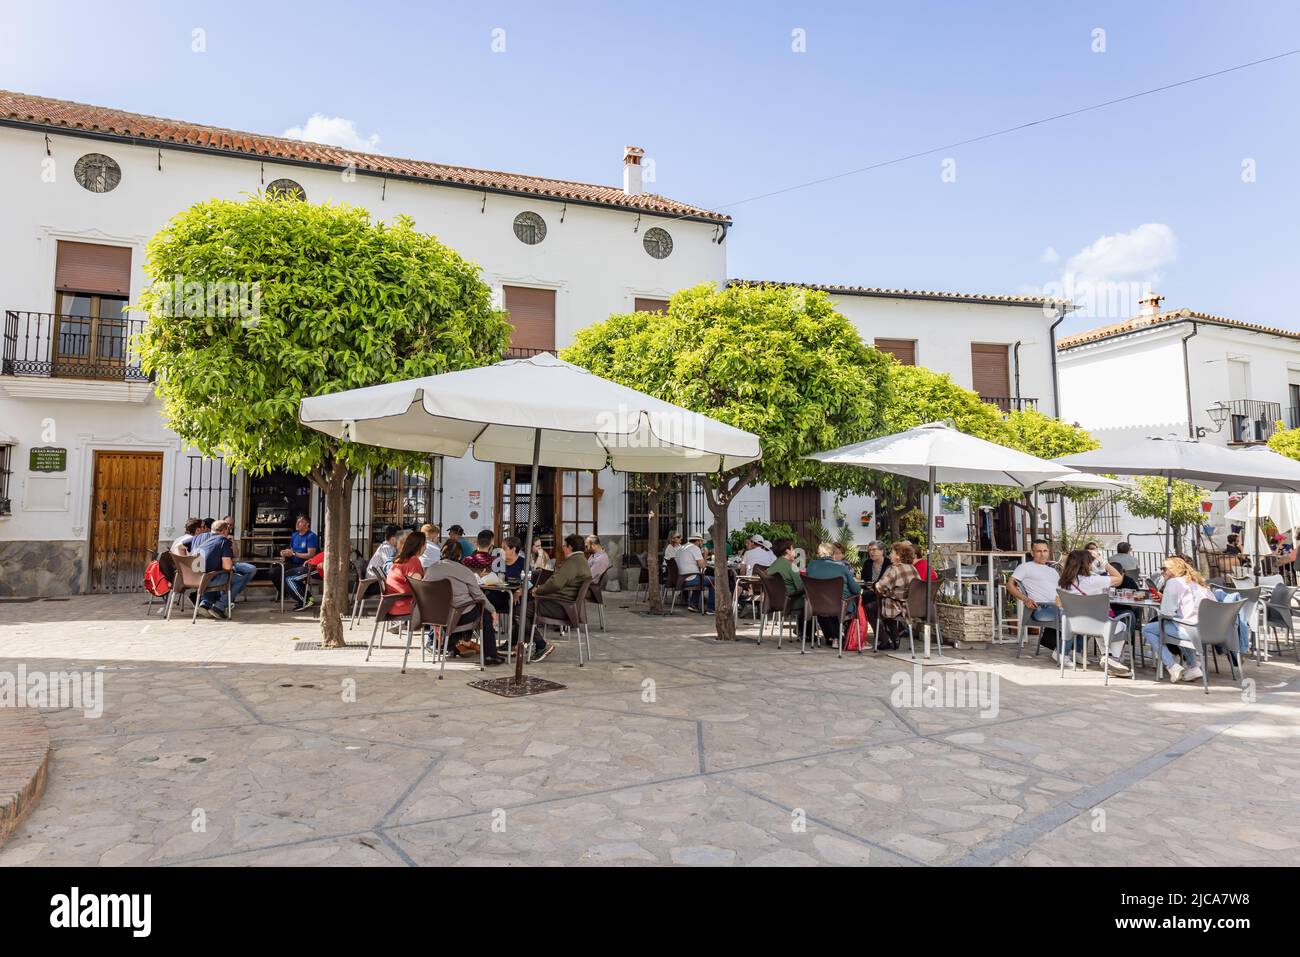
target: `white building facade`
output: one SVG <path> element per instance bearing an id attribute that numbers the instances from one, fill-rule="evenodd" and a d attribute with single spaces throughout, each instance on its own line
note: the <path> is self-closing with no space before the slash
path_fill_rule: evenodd
<path id="1" fill-rule="evenodd" d="M 1119 449 L 1154 436 L 1193 439 L 1235 449 L 1265 443 L 1279 426 L 1290 429 L 1300 424 L 1300 334 L 1187 309 L 1161 310 L 1161 297 L 1151 296 L 1142 302 L 1142 312 L 1130 320 L 1063 338 L 1058 346 L 1062 418 L 1082 424 L 1105 449 Z M 1163 520 L 1134 518 L 1122 507 L 1098 535 L 1108 542 L 1128 539 L 1137 551 L 1163 548 Z M 1228 493 L 1204 494 L 1202 533 L 1206 544 L 1222 547 L 1229 529 L 1225 517 Z"/>

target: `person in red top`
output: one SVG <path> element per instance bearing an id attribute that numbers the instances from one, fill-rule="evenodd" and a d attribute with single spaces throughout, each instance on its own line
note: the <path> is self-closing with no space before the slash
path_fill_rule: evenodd
<path id="1" fill-rule="evenodd" d="M 491 553 L 495 534 L 490 530 L 484 529 L 476 536 L 476 550 L 468 556 L 463 559 L 463 564 L 480 577 L 492 570 L 494 557 Z"/>
<path id="2" fill-rule="evenodd" d="M 388 615 L 399 616 L 409 614 L 413 605 L 413 591 L 408 579 L 423 580 L 423 566 L 420 560 L 426 543 L 426 537 L 423 532 L 412 531 L 405 539 L 389 570 L 385 584 L 385 595 L 395 594 L 405 596 L 394 601 L 388 608 Z"/>

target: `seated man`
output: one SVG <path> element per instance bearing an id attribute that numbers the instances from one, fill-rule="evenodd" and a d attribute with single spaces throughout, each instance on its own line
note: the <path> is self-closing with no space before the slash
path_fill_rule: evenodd
<path id="1" fill-rule="evenodd" d="M 390 524 L 384 529 L 384 541 L 378 546 L 368 562 L 365 572 L 365 577 L 370 578 L 385 579 L 390 566 L 397 554 L 397 549 L 401 531 L 398 526 Z"/>
<path id="2" fill-rule="evenodd" d="M 475 550 L 463 559 L 463 564 L 478 577 L 491 571 L 494 559 L 492 552 L 494 533 L 490 530 L 484 529 L 476 537 Z"/>
<path id="3" fill-rule="evenodd" d="M 439 561 L 426 570 L 423 581 L 449 581 L 452 588 L 452 605 L 457 608 L 474 602 L 474 606 L 463 612 L 456 624 L 468 624 L 482 619 L 482 630 L 484 662 L 489 665 L 497 665 L 503 661 L 497 650 L 496 635 L 499 619 L 486 594 L 483 590 L 474 571 L 463 563 L 451 561 Z M 473 646 L 468 643 L 468 639 L 460 639 L 451 650 L 452 655 L 469 657 L 474 654 Z M 431 650 L 432 637 L 428 643 Z"/>
<path id="4" fill-rule="evenodd" d="M 272 566 L 272 579 L 277 589 L 273 600 L 280 600 L 286 583 L 283 579 L 305 576 L 310 573 L 310 569 L 306 567 L 305 562 L 319 551 L 319 539 L 316 533 L 311 530 L 309 518 L 304 514 L 300 514 L 296 521 L 289 547 L 280 551 L 280 557 L 284 560 L 283 573 L 279 565 Z M 304 603 L 299 607 L 305 607 L 315 602 L 307 591 Z M 298 595 L 305 590 L 296 588 L 292 591 Z"/>
<path id="5" fill-rule="evenodd" d="M 1043 640 L 1048 629 L 1058 631 L 1060 611 L 1057 601 L 1057 591 L 1060 580 L 1060 571 L 1048 564 L 1051 550 L 1049 541 L 1037 538 L 1031 545 L 1032 561 L 1024 562 L 1015 569 L 1008 584 L 1008 590 L 1014 598 L 1022 602 L 1029 611 L 1031 620 L 1041 624 L 1040 644 L 1055 648 L 1055 639 L 1050 645 Z"/>
<path id="6" fill-rule="evenodd" d="M 593 534 L 586 536 L 584 543 L 584 550 L 593 580 L 597 582 L 610 566 L 610 558 L 597 536 Z"/>
<path id="7" fill-rule="evenodd" d="M 793 542 L 788 539 L 777 539 L 773 544 L 773 551 L 777 558 L 768 569 L 766 574 L 779 576 L 782 580 L 787 594 L 791 598 L 790 607 L 792 614 L 802 623 L 805 598 L 803 579 L 795 565 L 795 554 Z"/>
<path id="8" fill-rule="evenodd" d="M 687 587 L 704 584 L 707 597 L 707 611 L 713 612 L 715 607 L 714 580 L 708 573 L 708 565 L 703 555 L 702 547 L 704 540 L 702 535 L 692 534 L 685 545 L 678 548 L 675 555 L 679 577 L 679 586 Z M 691 608 L 700 610 L 692 595 L 687 597 Z"/>
<path id="9" fill-rule="evenodd" d="M 528 619 L 525 634 L 531 634 L 537 611 L 547 617 L 563 619 L 567 616 L 564 607 L 553 600 L 575 601 L 584 581 L 590 581 L 592 576 L 584 553 L 582 536 L 575 533 L 565 537 L 560 547 L 562 558 L 555 570 L 546 580 L 532 589 L 527 611 Z M 554 645 L 546 642 L 539 633 L 535 641 L 532 661 L 541 661 L 554 651 Z"/>
<path id="10" fill-rule="evenodd" d="M 201 518 L 193 517 L 187 520 L 183 534 L 179 536 L 172 542 L 169 550 L 174 554 L 183 555 L 191 554 L 189 550 L 194 538 L 200 534 L 210 531 L 210 529 L 203 526 Z"/>
<path id="11" fill-rule="evenodd" d="M 810 579 L 839 579 L 843 581 L 842 598 L 847 600 L 847 608 L 850 618 L 856 613 L 857 596 L 861 594 L 862 588 L 854 576 L 847 563 L 835 559 L 835 547 L 831 543 L 823 542 L 817 547 L 817 557 L 808 563 L 805 576 Z M 840 621 L 838 617 L 818 616 L 818 625 L 833 647 L 837 645 L 840 637 Z M 801 622 L 801 630 L 805 625 Z"/>
<path id="12" fill-rule="evenodd" d="M 210 591 L 203 594 L 199 602 L 199 609 L 205 616 L 217 620 L 227 620 L 230 615 L 227 599 L 236 600 L 256 572 L 254 565 L 235 561 L 232 537 L 233 528 L 223 520 L 215 522 L 211 532 L 195 536 L 191 546 L 193 553 L 203 555 L 205 572 L 221 572 L 208 582 L 212 586 L 223 586 L 229 581 L 231 585 L 230 590 Z"/>
<path id="13" fill-rule="evenodd" d="M 1139 564 L 1137 558 L 1132 553 L 1132 545 L 1126 541 L 1121 541 L 1116 546 L 1115 552 L 1110 556 L 1109 563 L 1120 569 L 1125 576 L 1134 579 L 1138 578 Z"/>
<path id="14" fill-rule="evenodd" d="M 773 552 L 770 544 L 760 536 L 752 536 L 746 540 L 746 547 L 741 560 L 746 569 L 752 569 L 755 565 L 769 567 L 776 561 L 776 556 Z"/>

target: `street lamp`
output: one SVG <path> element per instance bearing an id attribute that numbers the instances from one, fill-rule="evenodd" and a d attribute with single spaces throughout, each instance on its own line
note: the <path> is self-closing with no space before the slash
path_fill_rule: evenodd
<path id="1" fill-rule="evenodd" d="M 1206 411 L 1215 427 L 1213 431 L 1217 434 L 1221 431 L 1230 414 L 1230 409 L 1223 401 L 1217 402 Z M 1207 429 L 1199 426 L 1196 428 L 1197 438 L 1201 438 L 1207 436 Z"/>

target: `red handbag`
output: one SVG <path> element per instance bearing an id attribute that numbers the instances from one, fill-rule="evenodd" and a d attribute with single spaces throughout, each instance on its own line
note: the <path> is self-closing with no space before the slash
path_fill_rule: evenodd
<path id="1" fill-rule="evenodd" d="M 870 629 L 864 603 L 859 600 L 856 618 L 850 623 L 846 637 L 845 650 L 856 651 L 865 646 L 870 633 Z"/>

